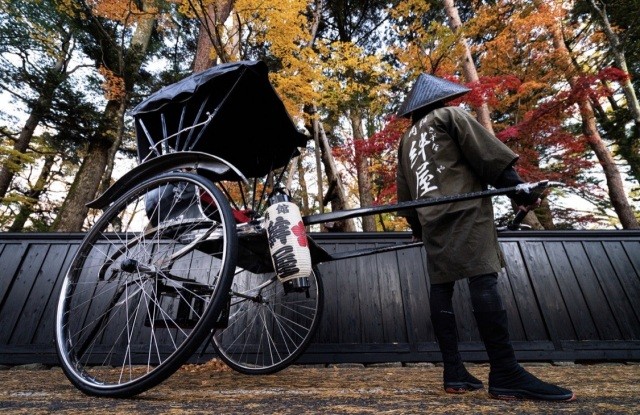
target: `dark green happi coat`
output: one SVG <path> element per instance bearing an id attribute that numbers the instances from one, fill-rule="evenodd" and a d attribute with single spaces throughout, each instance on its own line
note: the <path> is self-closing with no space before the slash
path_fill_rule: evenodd
<path id="1" fill-rule="evenodd" d="M 452 195 L 485 190 L 488 184 L 493 184 L 503 171 L 517 160 L 517 155 L 479 124 L 470 114 L 458 107 L 445 107 L 433 110 L 409 129 L 402 138 L 399 146 L 397 180 L 399 201 L 404 201 Z M 496 233 L 492 202 L 490 197 L 400 212 L 403 216 L 417 215 L 422 226 L 423 240 L 427 253 L 428 274 L 433 285 L 482 274 L 500 271 L 504 264 Z"/>

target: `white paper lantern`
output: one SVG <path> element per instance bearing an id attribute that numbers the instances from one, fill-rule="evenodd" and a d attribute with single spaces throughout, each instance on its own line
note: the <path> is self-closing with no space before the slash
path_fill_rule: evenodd
<path id="1" fill-rule="evenodd" d="M 276 273 L 280 281 L 284 282 L 299 278 L 308 277 L 312 271 L 312 267 L 306 232 L 298 206 L 288 201 L 281 201 L 270 205 L 265 214 L 265 223 L 272 262 Z"/>

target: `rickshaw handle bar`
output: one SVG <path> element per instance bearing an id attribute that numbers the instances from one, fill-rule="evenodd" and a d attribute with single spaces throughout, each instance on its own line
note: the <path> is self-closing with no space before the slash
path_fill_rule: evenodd
<path id="1" fill-rule="evenodd" d="M 438 205 L 475 199 L 503 195 L 514 192 L 519 193 L 528 193 L 532 191 L 553 187 L 564 186 L 563 183 L 545 180 L 537 182 L 525 183 L 511 187 L 459 194 L 440 197 L 401 202 L 396 204 L 379 206 L 364 207 L 340 211 L 321 214 L 309 215 L 302 218 L 304 225 L 311 225 L 377 214 Z"/>

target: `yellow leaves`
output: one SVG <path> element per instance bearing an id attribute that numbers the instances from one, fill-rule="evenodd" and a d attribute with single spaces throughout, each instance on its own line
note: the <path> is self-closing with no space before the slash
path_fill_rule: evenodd
<path id="1" fill-rule="evenodd" d="M 190 0 L 181 0 L 178 6 L 178 12 L 190 18 L 195 18 L 196 14 L 193 9 Z M 202 9 L 197 9 L 198 15 L 201 15 Z M 196 4 L 200 4 L 202 2 L 196 2 Z"/>
<path id="2" fill-rule="evenodd" d="M 104 66 L 100 66 L 98 70 L 99 72 L 105 79 L 102 85 L 105 95 L 106 100 L 114 100 L 118 101 L 124 99 L 126 95 L 125 81 L 122 77 L 116 74 Z"/>
<path id="3" fill-rule="evenodd" d="M 91 7 L 96 15 L 113 20 L 115 20 L 127 25 L 137 23 L 139 19 L 150 14 L 158 13 L 158 9 L 152 5 L 153 2 L 146 0 L 142 2 L 144 5 L 143 10 L 138 9 L 137 2 L 129 0 L 86 0 L 87 4 Z"/>
<path id="4" fill-rule="evenodd" d="M 256 44 L 266 44 L 274 55 L 284 59 L 309 43 L 310 32 L 305 29 L 305 20 L 303 13 L 306 9 L 306 1 L 296 0 L 263 0 L 259 1 L 251 0 L 236 0 L 234 9 L 238 18 L 246 29 L 251 32 L 250 42 Z"/>
<path id="5" fill-rule="evenodd" d="M 553 15 L 537 12 L 532 8 L 532 4 L 527 2 L 512 2 L 502 1 L 479 8 L 475 18 L 466 24 L 467 32 L 470 36 L 482 36 L 489 39 L 483 45 L 483 58 L 487 69 L 493 70 L 491 74 L 515 73 L 522 72 L 538 65 L 540 56 L 546 55 L 551 47 L 549 39 L 549 27 L 553 20 Z"/>
<path id="6" fill-rule="evenodd" d="M 540 82 L 534 79 L 529 81 L 523 82 L 518 89 L 518 94 L 524 94 L 526 95 L 530 94 L 534 94 L 541 90 L 547 89 L 548 84 L 544 82 Z"/>
<path id="7" fill-rule="evenodd" d="M 35 155 L 32 153 L 26 153 L 18 151 L 11 147 L 0 144 L 0 160 L 1 164 L 10 170 L 14 172 L 19 172 L 24 166 L 26 164 L 35 163 Z"/>
<path id="8" fill-rule="evenodd" d="M 398 22 L 396 29 L 402 36 L 413 33 L 417 33 L 423 28 L 422 17 L 429 11 L 430 7 L 429 2 L 422 0 L 407 0 L 400 2 L 388 11 L 390 16 Z"/>
<path id="9" fill-rule="evenodd" d="M 228 59 L 233 60 L 247 57 L 243 52 L 247 50 L 262 50 L 264 55 L 276 58 L 278 69 L 270 72 L 270 78 L 288 110 L 294 117 L 302 115 L 303 105 L 317 100 L 317 94 L 313 87 L 320 75 L 317 69 L 318 57 L 311 47 L 311 29 L 305 13 L 309 2 L 305 0 L 234 0 L 232 13 L 226 21 L 209 21 L 209 28 L 216 31 L 215 35 L 220 43 L 219 47 L 228 53 Z M 212 14 L 227 0 L 206 0 L 202 1 L 180 0 L 179 11 L 189 16 L 201 19 L 206 15 L 211 19 Z M 211 48 L 212 58 L 215 58 L 215 48 Z"/>
<path id="10" fill-rule="evenodd" d="M 306 0 L 264 0 L 256 2 L 255 0 L 237 0 L 235 4 L 235 10 L 245 24 L 255 30 L 257 42 L 267 42 L 270 48 L 276 56 L 284 57 L 287 53 L 308 45 L 310 41 L 310 31 L 305 25 L 307 20 L 303 14 L 306 10 L 307 4 Z"/>
<path id="11" fill-rule="evenodd" d="M 414 77 L 419 73 L 425 72 L 450 74 L 456 72 L 463 50 L 458 42 L 459 37 L 453 34 L 444 21 L 425 21 L 424 17 L 430 9 L 429 3 L 421 0 L 410 0 L 401 2 L 388 11 L 396 23 L 393 27 L 397 40 L 390 46 L 390 50 L 405 67 L 404 71 L 413 74 L 409 77 Z"/>
<path id="12" fill-rule="evenodd" d="M 56 7 L 59 11 L 70 16 L 73 16 L 79 10 L 79 6 L 77 0 L 57 0 Z"/>
<path id="13" fill-rule="evenodd" d="M 326 44 L 312 38 L 312 18 L 309 14 L 310 1 L 306 0 L 235 0 L 233 14 L 227 22 L 219 27 L 223 39 L 236 38 L 241 48 L 248 50 L 255 48 L 267 51 L 265 55 L 275 58 L 277 70 L 270 72 L 271 81 L 282 98 L 289 112 L 295 117 L 302 117 L 304 104 L 315 103 L 333 112 L 342 104 L 352 102 L 371 110 L 380 110 L 388 100 L 389 74 L 396 74 L 382 60 L 380 56 L 362 49 L 351 42 L 332 42 Z M 180 7 L 185 13 L 194 2 L 183 0 Z M 212 1 L 201 2 L 205 9 Z M 424 3 L 412 0 L 418 6 Z M 203 15 L 203 10 L 197 10 L 197 14 Z"/>
<path id="14" fill-rule="evenodd" d="M 87 4 L 92 7 L 96 15 L 114 20 L 125 21 L 131 13 L 140 12 L 135 3 L 128 0 L 87 0 Z"/>
<path id="15" fill-rule="evenodd" d="M 186 16 L 190 18 L 198 18 L 206 14 L 206 10 L 209 5 L 214 5 L 218 4 L 220 0 L 200 0 L 196 1 L 192 0 L 172 0 L 176 3 L 179 3 L 178 7 L 178 11 Z"/>
<path id="16" fill-rule="evenodd" d="M 324 66 L 322 74 L 324 78 L 322 84 L 322 105 L 333 110 L 345 107 L 353 107 L 373 112 L 380 111 L 388 101 L 390 84 L 387 79 L 393 72 L 388 64 L 384 62 L 379 54 L 372 54 L 352 42 L 336 42 L 325 45 L 323 58 Z"/>

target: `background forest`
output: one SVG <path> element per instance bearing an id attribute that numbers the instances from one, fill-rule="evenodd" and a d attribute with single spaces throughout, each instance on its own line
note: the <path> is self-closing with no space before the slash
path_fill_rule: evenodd
<path id="1" fill-rule="evenodd" d="M 87 228 L 95 216 L 85 205 L 137 163 L 131 109 L 149 94 L 192 73 L 220 63 L 242 60 L 265 60 L 271 71 L 271 80 L 296 123 L 309 134 L 308 145 L 284 175 L 304 214 L 395 202 L 395 149 L 407 121 L 393 117 L 416 75 L 425 72 L 465 84 L 473 90 L 457 103 L 477 115 L 478 120 L 521 156 L 517 169 L 528 182 L 544 179 L 563 181 L 569 187 L 553 191 L 527 223 L 544 229 L 638 228 L 640 193 L 640 3 L 636 0 L 519 1 L 330 0 L 0 0 L 0 229 L 6 231 L 48 231 L 77 232 Z M 331 230 L 405 230 L 405 222 L 391 214 L 332 224 Z M 498 198 L 498 222 L 511 212 L 507 198 Z"/>

